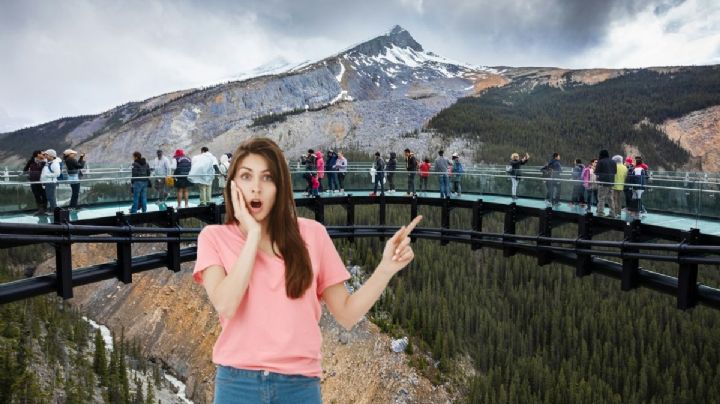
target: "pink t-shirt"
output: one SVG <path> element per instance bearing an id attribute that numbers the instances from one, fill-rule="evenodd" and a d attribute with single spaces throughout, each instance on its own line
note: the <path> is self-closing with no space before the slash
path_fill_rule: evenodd
<path id="1" fill-rule="evenodd" d="M 220 318 L 222 330 L 213 348 L 213 362 L 220 365 L 250 370 L 267 370 L 275 373 L 321 377 L 321 348 L 322 338 L 319 326 L 321 311 L 320 299 L 325 288 L 348 280 L 350 276 L 324 226 L 316 221 L 300 218 L 298 222 L 301 235 L 307 246 L 314 275 L 312 284 L 300 299 L 287 298 L 285 286 L 285 265 L 283 260 L 259 250 L 246 292 L 233 318 Z M 198 236 L 197 259 L 193 275 L 196 282 L 202 283 L 202 271 L 213 265 L 222 266 L 228 274 L 245 244 L 245 238 L 236 225 L 211 225 L 205 227 Z"/>

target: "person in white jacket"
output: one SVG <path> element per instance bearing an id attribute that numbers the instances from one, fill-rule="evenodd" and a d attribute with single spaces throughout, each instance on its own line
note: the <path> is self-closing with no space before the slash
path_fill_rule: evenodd
<path id="1" fill-rule="evenodd" d="M 191 168 L 188 178 L 192 183 L 198 185 L 200 196 L 200 202 L 199 206 L 205 206 L 209 204 L 211 199 L 212 194 L 211 190 L 213 181 L 215 177 L 216 172 L 219 172 L 217 159 L 210 153 L 208 147 L 201 147 L 201 154 L 193 157 Z"/>
<path id="2" fill-rule="evenodd" d="M 163 151 L 159 149 L 156 152 L 157 157 L 153 160 L 151 168 L 154 179 L 154 185 L 157 198 L 160 203 L 164 205 L 169 194 L 166 184 L 166 178 L 172 174 L 172 168 L 169 159 L 163 155 Z"/>
<path id="3" fill-rule="evenodd" d="M 56 192 L 57 180 L 61 173 L 61 164 L 60 166 L 61 159 L 57 157 L 57 152 L 53 149 L 49 149 L 44 152 L 44 154 L 46 161 L 41 173 L 40 180 L 44 189 L 49 209 L 49 213 L 53 212 L 57 205 Z"/>

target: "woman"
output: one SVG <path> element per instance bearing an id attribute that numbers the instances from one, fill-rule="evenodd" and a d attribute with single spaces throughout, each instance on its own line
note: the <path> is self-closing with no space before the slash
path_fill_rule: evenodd
<path id="1" fill-rule="evenodd" d="M 426 157 L 423 161 L 419 168 L 420 174 L 420 192 L 427 192 L 428 188 L 428 182 L 431 168 L 430 159 Z"/>
<path id="2" fill-rule="evenodd" d="M 587 212 L 591 212 L 593 205 L 597 206 L 597 197 L 598 189 L 597 178 L 595 171 L 597 164 L 598 159 L 592 159 L 589 164 L 584 169 L 582 175 L 584 190 L 584 198 L 587 204 Z"/>
<path id="3" fill-rule="evenodd" d="M 225 225 L 206 226 L 199 235 L 194 279 L 205 287 L 210 301 L 219 314 L 222 330 L 213 350 L 213 362 L 218 364 L 215 387 L 215 403 L 246 402 L 262 402 L 263 394 L 270 394 L 279 402 L 321 403 L 320 387 L 321 365 L 321 335 L 318 323 L 321 313 L 321 299 L 339 322 L 348 329 L 364 316 L 381 294 L 392 276 L 412 261 L 414 255 L 407 236 L 422 217 L 418 217 L 406 228 L 401 228 L 386 244 L 380 264 L 362 288 L 350 297 L 344 285 L 349 275 L 325 228 L 313 220 L 298 218 L 293 200 L 290 173 L 280 149 L 273 141 L 265 138 L 252 138 L 238 146 L 230 167 L 225 196 L 228 202 Z"/>
<path id="4" fill-rule="evenodd" d="M 27 173 L 28 179 L 31 183 L 31 189 L 36 203 L 37 211 L 33 214 L 34 216 L 45 215 L 47 208 L 47 201 L 44 189 L 40 182 L 40 178 L 45 162 L 44 153 L 40 150 L 35 150 L 33 154 L 24 167 L 23 172 Z"/>
<path id="5" fill-rule="evenodd" d="M 85 154 L 81 154 L 79 159 L 77 159 L 78 153 L 72 149 L 68 149 L 63 152 L 63 159 L 67 170 L 68 182 L 71 187 L 71 198 L 68 207 L 70 210 L 77 209 L 80 187 L 80 170 L 85 167 Z"/>
<path id="6" fill-rule="evenodd" d="M 185 201 L 185 208 L 189 207 L 188 202 L 189 196 L 189 192 L 188 188 L 192 187 L 192 184 L 187 177 L 190 172 L 192 164 L 190 158 L 186 157 L 183 149 L 177 149 L 173 157 L 173 164 L 174 170 L 173 174 L 175 177 L 175 182 L 174 186 L 177 190 L 177 208 L 181 208 L 181 202 Z"/>
<path id="7" fill-rule="evenodd" d="M 150 182 L 150 168 L 145 158 L 140 154 L 142 153 L 135 151 L 133 155 L 134 160 L 132 166 L 132 174 L 131 184 L 133 196 L 133 202 L 130 211 L 131 214 L 137 213 L 138 209 L 141 209 L 143 213 L 147 212 L 147 189 Z"/>
<path id="8" fill-rule="evenodd" d="M 339 182 L 340 193 L 344 193 L 344 181 L 347 174 L 348 163 L 346 157 L 345 159 L 344 154 L 341 150 L 338 154 L 338 158 L 334 167 L 338 172 L 337 174 Z"/>
<path id="9" fill-rule="evenodd" d="M 508 171 L 512 184 L 511 194 L 513 202 L 517 200 L 517 189 L 521 176 L 521 166 L 525 164 L 529 161 L 529 154 L 525 153 L 524 157 L 521 160 L 518 153 L 511 153 L 511 160 L 508 165 L 510 166 L 510 170 Z"/>

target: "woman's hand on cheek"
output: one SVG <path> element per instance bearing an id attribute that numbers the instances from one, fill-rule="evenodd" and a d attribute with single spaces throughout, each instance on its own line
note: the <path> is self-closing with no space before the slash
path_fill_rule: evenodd
<path id="1" fill-rule="evenodd" d="M 247 233 L 255 232 L 259 233 L 261 229 L 260 225 L 250 213 L 248 210 L 245 200 L 240 189 L 233 180 L 231 183 L 231 192 L 233 208 L 235 218 L 239 223 L 241 228 Z"/>

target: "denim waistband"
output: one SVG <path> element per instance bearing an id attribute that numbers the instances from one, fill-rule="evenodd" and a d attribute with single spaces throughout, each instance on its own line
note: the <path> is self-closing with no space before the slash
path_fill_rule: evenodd
<path id="1" fill-rule="evenodd" d="M 291 375 L 273 372 L 265 370 L 253 370 L 243 369 L 222 365 L 217 365 L 218 371 L 226 372 L 236 377 L 242 377 L 256 379 L 286 380 L 303 380 L 307 379 L 312 380 L 320 380 L 320 377 L 315 377 L 296 374 Z"/>

